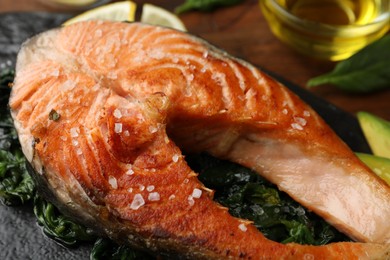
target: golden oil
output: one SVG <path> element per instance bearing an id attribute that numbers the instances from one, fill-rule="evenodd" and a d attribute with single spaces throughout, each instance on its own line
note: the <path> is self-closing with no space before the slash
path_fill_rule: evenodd
<path id="1" fill-rule="evenodd" d="M 347 58 L 360 49 L 368 44 L 384 35 L 389 30 L 390 16 L 390 0 L 260 0 L 260 5 L 273 33 L 283 41 L 295 48 L 303 53 L 323 59 L 332 60 L 341 60 Z"/>

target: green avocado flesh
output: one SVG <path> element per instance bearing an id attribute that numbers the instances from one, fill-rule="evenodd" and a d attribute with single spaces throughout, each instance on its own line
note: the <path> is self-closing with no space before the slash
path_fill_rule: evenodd
<path id="1" fill-rule="evenodd" d="M 387 158 L 390 158 L 390 122 L 369 113 L 365 112 L 358 112 L 357 115 L 360 125 L 367 140 L 374 154 L 374 155 Z"/>
<path id="2" fill-rule="evenodd" d="M 390 185 L 390 159 L 373 155 L 360 153 L 357 153 L 357 156 L 370 168 L 380 177 L 384 180 Z"/>

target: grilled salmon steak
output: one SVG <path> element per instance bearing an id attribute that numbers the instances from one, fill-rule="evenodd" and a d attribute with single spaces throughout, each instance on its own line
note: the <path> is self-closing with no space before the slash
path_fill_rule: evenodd
<path id="1" fill-rule="evenodd" d="M 152 251 L 179 255 L 184 258 L 218 259 L 227 257 L 253 259 L 339 259 L 390 258 L 390 187 L 364 166 L 314 111 L 286 88 L 248 63 L 233 57 L 198 38 L 175 30 L 138 23 L 88 21 L 45 32 L 28 40 L 22 47 L 17 60 L 16 76 L 9 104 L 24 154 L 36 172 L 35 177 L 61 210 L 116 241 Z M 232 217 L 225 208 L 213 201 L 213 191 L 204 186 L 184 160 L 182 151 L 193 153 L 203 151 L 217 157 L 230 160 L 255 170 L 303 205 L 358 242 L 335 243 L 324 246 L 281 244 L 267 239 L 249 221 Z"/>

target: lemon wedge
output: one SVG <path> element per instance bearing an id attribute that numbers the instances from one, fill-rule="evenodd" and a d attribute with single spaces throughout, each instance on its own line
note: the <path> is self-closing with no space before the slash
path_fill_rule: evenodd
<path id="1" fill-rule="evenodd" d="M 89 20 L 100 20 L 123 21 L 134 21 L 135 19 L 136 4 L 131 1 L 123 1 L 105 5 L 92 9 L 74 17 L 70 19 L 63 23 L 64 26 L 66 26 L 77 22 Z M 150 4 L 144 4 L 142 10 L 141 18 L 140 21 L 144 23 L 169 27 L 182 31 L 186 31 L 185 27 L 181 20 L 174 14 L 160 7 Z"/>
<path id="2" fill-rule="evenodd" d="M 66 26 L 77 22 L 89 20 L 100 20 L 123 21 L 134 21 L 136 8 L 136 4 L 131 1 L 120 1 L 122 2 L 117 2 L 110 4 L 105 5 L 92 9 L 74 17 L 70 19 L 63 23 L 64 26 Z"/>
<path id="3" fill-rule="evenodd" d="M 141 17 L 141 22 L 154 25 L 158 25 L 172 28 L 183 31 L 186 31 L 186 28 L 180 19 L 174 14 L 160 7 L 150 4 L 144 4 L 143 7 Z"/>
<path id="4" fill-rule="evenodd" d="M 96 0 L 51 0 L 55 3 L 57 3 L 72 6 L 83 6 L 90 5 L 96 2 Z"/>

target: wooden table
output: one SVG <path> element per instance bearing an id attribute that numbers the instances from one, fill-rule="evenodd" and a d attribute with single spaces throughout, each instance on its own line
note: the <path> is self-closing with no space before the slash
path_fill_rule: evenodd
<path id="1" fill-rule="evenodd" d="M 231 53 L 265 69 L 271 71 L 304 88 L 308 80 L 313 77 L 322 74 L 331 70 L 335 64 L 330 62 L 320 61 L 301 55 L 280 42 L 271 32 L 258 5 L 258 0 L 247 0 L 242 4 L 228 8 L 220 9 L 212 13 L 191 12 L 180 16 L 190 33 L 196 34 Z M 317 95 L 353 114 L 359 111 L 369 111 L 390 121 L 390 89 L 372 94 L 354 95 L 342 92 L 331 86 L 324 86 L 309 90 Z M 45 5 L 34 0 L 1 0 L 0 7 L 0 12 L 19 11 L 63 11 Z M 171 11 L 185 0 L 150 0 L 146 1 L 134 0 L 138 5 L 147 2 L 161 6 Z"/>

